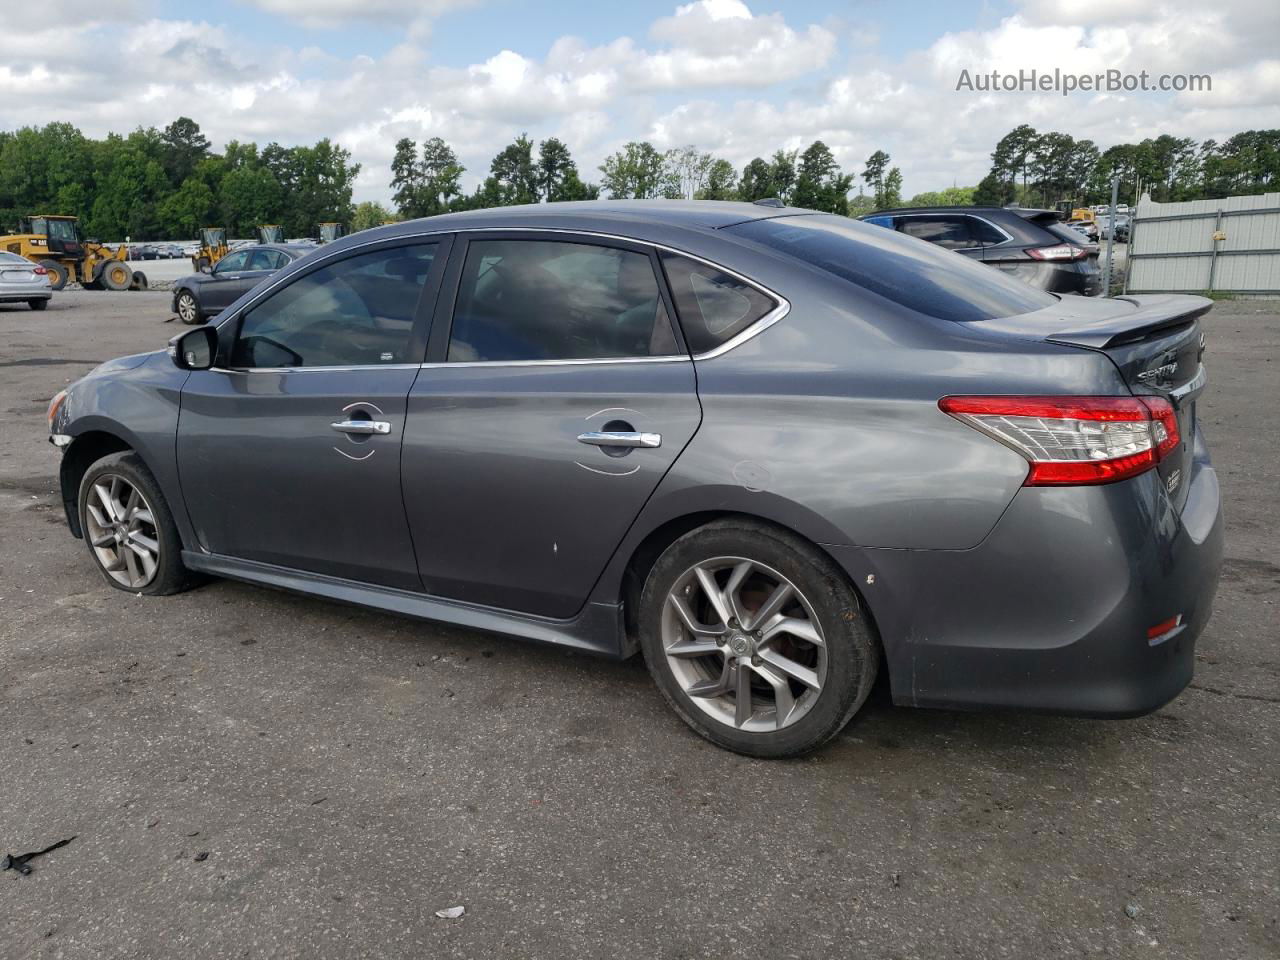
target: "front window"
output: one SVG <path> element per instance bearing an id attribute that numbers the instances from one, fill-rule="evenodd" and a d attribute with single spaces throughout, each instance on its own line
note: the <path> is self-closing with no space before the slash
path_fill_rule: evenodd
<path id="1" fill-rule="evenodd" d="M 32 233 L 46 236 L 52 239 L 72 241 L 76 240 L 76 225 L 74 221 L 40 217 L 32 220 Z"/>
<path id="2" fill-rule="evenodd" d="M 368 366 L 422 362 L 422 355 L 410 356 L 415 320 L 436 250 L 435 242 L 407 246 L 384 248 L 331 263 L 303 275 L 276 292 L 246 313 L 231 352 L 232 368 L 262 368 L 340 366 Z"/>

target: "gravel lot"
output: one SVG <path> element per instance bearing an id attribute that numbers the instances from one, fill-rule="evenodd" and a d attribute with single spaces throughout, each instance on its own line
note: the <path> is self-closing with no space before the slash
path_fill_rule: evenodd
<path id="1" fill-rule="evenodd" d="M 1120 723 L 893 709 L 884 691 L 829 749 L 801 762 L 753 762 L 699 741 L 662 703 L 638 660 L 620 664 L 222 581 L 169 599 L 141 599 L 108 588 L 64 525 L 43 416 L 50 395 L 103 359 L 164 345 L 169 295 L 65 292 L 43 313 L 0 306 L 0 854 L 30 851 L 75 834 L 69 846 L 34 861 L 31 876 L 0 872 L 0 951 L 7 957 L 769 957 L 1280 957 L 1280 519 L 1275 413 L 1280 407 L 1280 315 L 1274 302 L 1220 302 L 1208 319 L 1210 386 L 1200 411 L 1227 497 L 1228 558 L 1214 618 L 1201 640 L 1194 686 L 1157 715 Z M 434 911 L 465 904 L 462 920 L 437 919 Z"/>

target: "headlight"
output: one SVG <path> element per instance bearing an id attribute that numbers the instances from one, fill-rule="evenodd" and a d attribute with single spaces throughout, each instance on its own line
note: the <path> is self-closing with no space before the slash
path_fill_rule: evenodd
<path id="1" fill-rule="evenodd" d="M 60 390 L 50 401 L 47 411 L 47 419 L 49 428 L 52 433 L 55 418 L 66 399 L 68 395 L 66 390 Z"/>

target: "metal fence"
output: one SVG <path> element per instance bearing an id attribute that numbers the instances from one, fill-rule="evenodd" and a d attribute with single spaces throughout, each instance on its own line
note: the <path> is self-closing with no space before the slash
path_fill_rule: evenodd
<path id="1" fill-rule="evenodd" d="M 1280 297 L 1280 193 L 1174 203 L 1158 203 L 1143 195 L 1132 218 L 1125 286 L 1126 293 L 1183 292 L 1221 292 L 1244 296 Z"/>

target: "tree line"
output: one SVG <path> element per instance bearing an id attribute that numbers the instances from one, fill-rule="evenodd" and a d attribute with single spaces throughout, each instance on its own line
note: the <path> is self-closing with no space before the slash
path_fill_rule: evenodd
<path id="1" fill-rule="evenodd" d="M 1221 143 L 1211 138 L 1200 143 L 1166 134 L 1101 150 L 1090 140 L 1055 131 L 1039 132 L 1024 123 L 1006 134 L 995 146 L 990 173 L 977 185 L 972 202 L 981 205 L 1003 205 L 1015 202 L 1030 206 L 1050 207 L 1063 200 L 1092 205 L 1110 201 L 1112 178 L 1119 178 L 1119 197 L 1129 202 L 1141 190 L 1159 202 L 1184 201 L 1269 192 L 1280 188 L 1280 129 L 1239 132 Z"/>
<path id="2" fill-rule="evenodd" d="M 778 150 L 752 159 L 739 170 L 727 160 L 691 146 L 662 151 L 647 141 L 630 141 L 602 162 L 595 182 L 581 173 L 567 145 L 555 136 L 536 143 L 524 133 L 493 156 L 486 174 L 469 193 L 461 187 L 465 169 L 452 146 L 437 136 L 420 143 L 405 137 L 395 145 L 391 166 L 392 210 L 375 201 L 352 205 L 353 182 L 361 169 L 348 150 L 326 138 L 306 147 L 233 141 L 216 154 L 195 121 L 182 116 L 161 130 L 146 128 L 93 140 L 63 121 L 0 133 L 0 230 L 14 229 L 20 217 L 38 213 L 78 215 L 88 236 L 104 239 L 194 237 L 201 226 L 221 225 L 233 236 L 250 236 L 258 223 L 281 223 L 287 236 L 312 236 L 319 222 L 339 221 L 361 230 L 388 221 L 477 208 L 564 200 L 670 198 L 752 201 L 774 197 L 787 204 L 851 216 L 902 205 L 902 173 L 885 150 L 872 151 L 858 172 L 843 170 L 829 147 L 818 139 L 803 150 Z M 914 206 L 1097 203 L 1109 201 L 1112 175 L 1120 176 L 1120 197 L 1131 200 L 1139 187 L 1159 201 L 1202 199 L 1280 189 L 1280 130 L 1245 131 L 1220 142 L 1161 136 L 1101 150 L 1091 141 L 1055 131 L 1039 132 L 1024 123 L 996 143 L 990 172 L 979 184 L 917 194 L 906 202 Z"/>
<path id="3" fill-rule="evenodd" d="M 312 145 L 286 147 L 273 142 L 260 149 L 255 143 L 229 142 L 221 154 L 214 153 L 197 123 L 181 116 L 162 130 L 147 128 L 123 135 L 113 133 L 101 140 L 86 137 L 74 125 L 64 122 L 0 132 L 0 230 L 15 230 L 19 219 L 33 214 L 77 215 L 87 236 L 112 241 L 130 238 L 195 238 L 201 226 L 224 225 L 232 236 L 252 236 L 256 224 L 282 224 L 286 236 L 313 236 L 319 222 L 351 220 L 352 187 L 360 168 L 347 150 L 325 138 Z"/>

